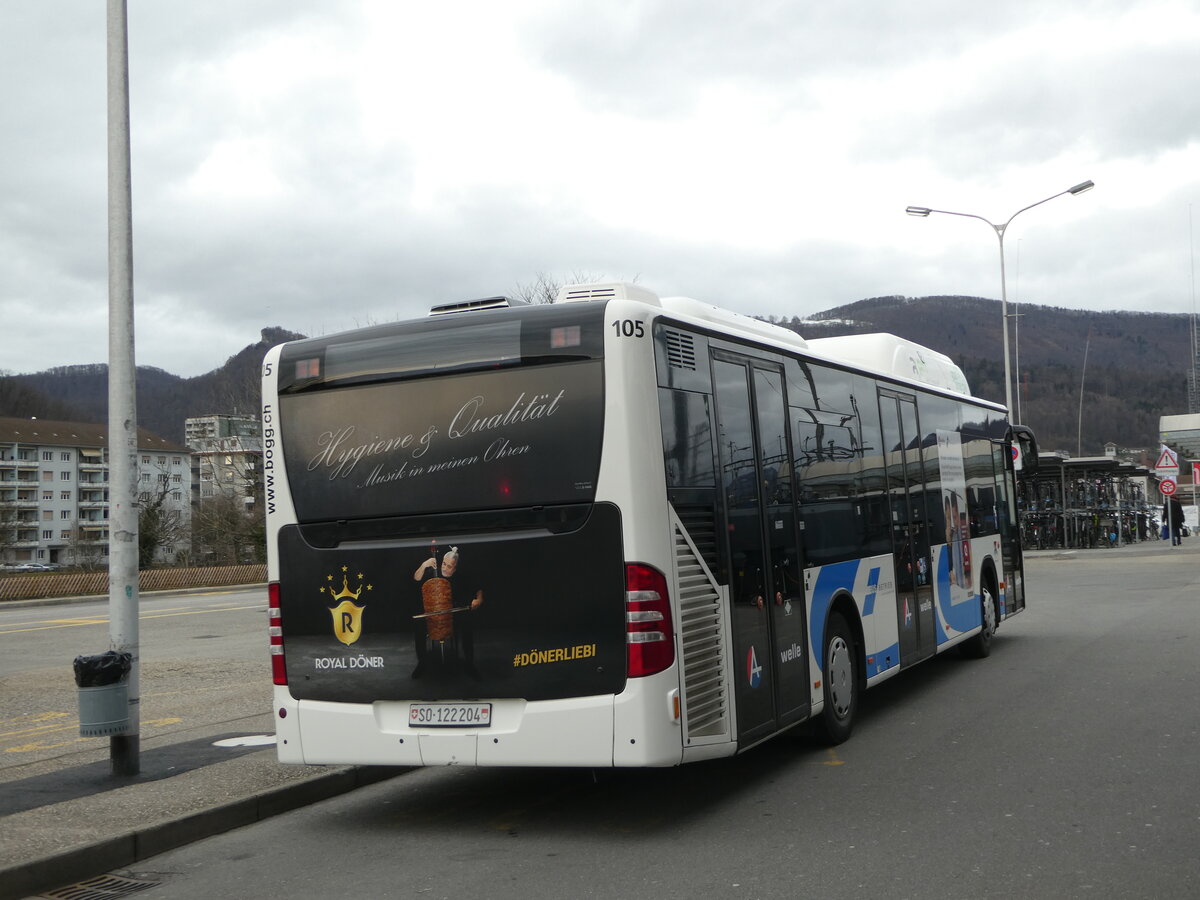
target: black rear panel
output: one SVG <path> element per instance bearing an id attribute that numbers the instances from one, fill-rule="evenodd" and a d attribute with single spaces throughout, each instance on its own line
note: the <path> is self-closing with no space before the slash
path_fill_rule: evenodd
<path id="1" fill-rule="evenodd" d="M 577 509 L 548 527 L 530 527 L 539 516 L 527 512 L 515 531 L 470 532 L 462 529 L 427 539 L 398 526 L 393 541 L 380 534 L 345 533 L 340 544 L 332 540 L 337 526 L 288 526 L 279 533 L 280 601 L 290 693 L 298 699 L 367 703 L 378 700 L 499 698 L 552 699 L 620 692 L 624 685 L 626 661 L 624 567 L 619 510 L 602 502 L 581 519 Z M 426 570 L 417 581 L 418 570 L 431 558 L 437 558 L 437 571 Z M 459 551 L 454 571 L 444 565 L 452 547 Z M 444 585 L 425 586 L 430 578 L 444 578 Z M 305 539 L 307 530 L 318 545 Z"/>

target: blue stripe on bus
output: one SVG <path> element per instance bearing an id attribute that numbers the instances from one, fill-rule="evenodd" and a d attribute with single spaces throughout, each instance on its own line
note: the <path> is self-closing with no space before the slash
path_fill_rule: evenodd
<path id="1" fill-rule="evenodd" d="M 861 560 L 852 560 L 847 562 L 829 564 L 821 568 L 812 592 L 810 634 L 813 656 L 823 671 L 825 665 L 822 642 L 830 607 L 834 596 L 843 590 L 852 595 Z"/>
<path id="2" fill-rule="evenodd" d="M 812 592 L 810 642 L 814 658 L 822 669 L 825 665 L 822 642 L 833 597 L 842 592 L 854 595 L 860 567 L 864 560 L 852 560 L 820 567 Z M 937 643 L 942 644 L 951 637 L 981 625 L 981 613 L 978 594 L 971 592 L 971 599 L 955 604 L 951 603 L 952 596 L 948 553 L 941 547 L 936 570 L 935 592 L 939 615 L 937 619 Z M 867 666 L 867 676 L 871 677 L 895 665 L 899 658 L 899 642 L 889 647 L 869 650 L 869 654 L 875 661 Z M 866 590 L 863 599 L 862 618 L 866 619 L 874 613 L 881 568 L 873 565 L 868 572 Z"/>
<path id="3" fill-rule="evenodd" d="M 868 591 L 864 599 L 863 612 L 863 618 L 872 615 L 874 608 L 881 567 L 873 567 L 869 572 L 867 585 Z"/>
<path id="4" fill-rule="evenodd" d="M 981 625 L 981 610 L 978 593 L 970 592 L 970 599 L 952 605 L 952 588 L 949 567 L 949 552 L 943 548 L 937 569 L 936 590 L 940 618 L 937 638 L 939 645 L 953 636 L 945 630 L 949 629 L 956 635 Z"/>

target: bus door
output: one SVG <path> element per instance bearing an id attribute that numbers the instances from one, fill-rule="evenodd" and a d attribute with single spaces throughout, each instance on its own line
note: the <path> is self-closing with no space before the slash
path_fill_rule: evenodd
<path id="1" fill-rule="evenodd" d="M 733 662 L 739 741 L 756 740 L 807 716 L 809 703 L 805 616 L 796 514 L 793 499 L 794 483 L 783 374 L 779 366 L 714 352 L 713 377 L 717 413 L 719 453 L 730 564 L 730 594 L 734 657 Z"/>
<path id="2" fill-rule="evenodd" d="M 1003 602 L 998 608 L 1000 615 L 1006 616 L 1022 610 L 1025 605 L 1024 589 L 1019 530 L 1019 520 L 1015 506 L 1015 497 L 1011 486 L 1013 455 L 1011 445 L 1005 443 L 993 445 L 993 458 L 995 481 L 995 494 L 1004 573 Z M 1002 598 L 995 598 L 999 604 Z"/>
<path id="3" fill-rule="evenodd" d="M 900 662 L 905 667 L 933 655 L 936 649 L 935 618 L 930 550 L 930 521 L 926 505 L 925 476 L 922 463 L 915 397 L 882 390 L 879 396 L 883 439 L 887 460 L 887 478 L 892 528 Z"/>

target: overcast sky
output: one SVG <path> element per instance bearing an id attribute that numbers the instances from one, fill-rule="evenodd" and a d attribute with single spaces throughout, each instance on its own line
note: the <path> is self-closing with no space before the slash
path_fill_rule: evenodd
<path id="1" fill-rule="evenodd" d="M 541 274 L 562 281 L 577 273 L 636 281 L 663 295 L 686 295 L 752 315 L 805 316 L 869 296 L 1000 295 L 998 240 L 985 223 L 953 216 L 906 217 L 908 204 L 976 214 L 1001 224 L 1018 209 L 1092 178 L 1095 191 L 1058 198 L 1018 216 L 1006 235 L 1010 300 L 1065 307 L 1192 313 L 1200 170 L 1200 8 L 1193 0 L 1091 0 L 759 2 L 656 0 L 453 2 L 297 0 L 129 0 L 136 359 L 186 377 L 215 369 L 271 324 L 312 335 L 421 315 L 435 302 L 514 292 Z M 0 369 L 15 373 L 107 360 L 106 26 L 103 0 L 5 0 L 0 5 Z"/>

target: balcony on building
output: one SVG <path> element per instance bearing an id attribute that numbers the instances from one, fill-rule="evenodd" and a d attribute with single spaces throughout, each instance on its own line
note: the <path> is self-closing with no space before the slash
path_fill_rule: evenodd
<path id="1" fill-rule="evenodd" d="M 0 489 L 0 507 L 8 509 L 14 508 L 21 509 L 29 508 L 34 509 L 38 508 L 39 504 L 35 494 L 31 492 L 22 491 L 14 492 L 10 490 L 6 491 Z"/>
<path id="2" fill-rule="evenodd" d="M 38 469 L 38 462 L 32 459 L 0 457 L 0 471 L 9 472 L 30 471 L 35 473 Z"/>

